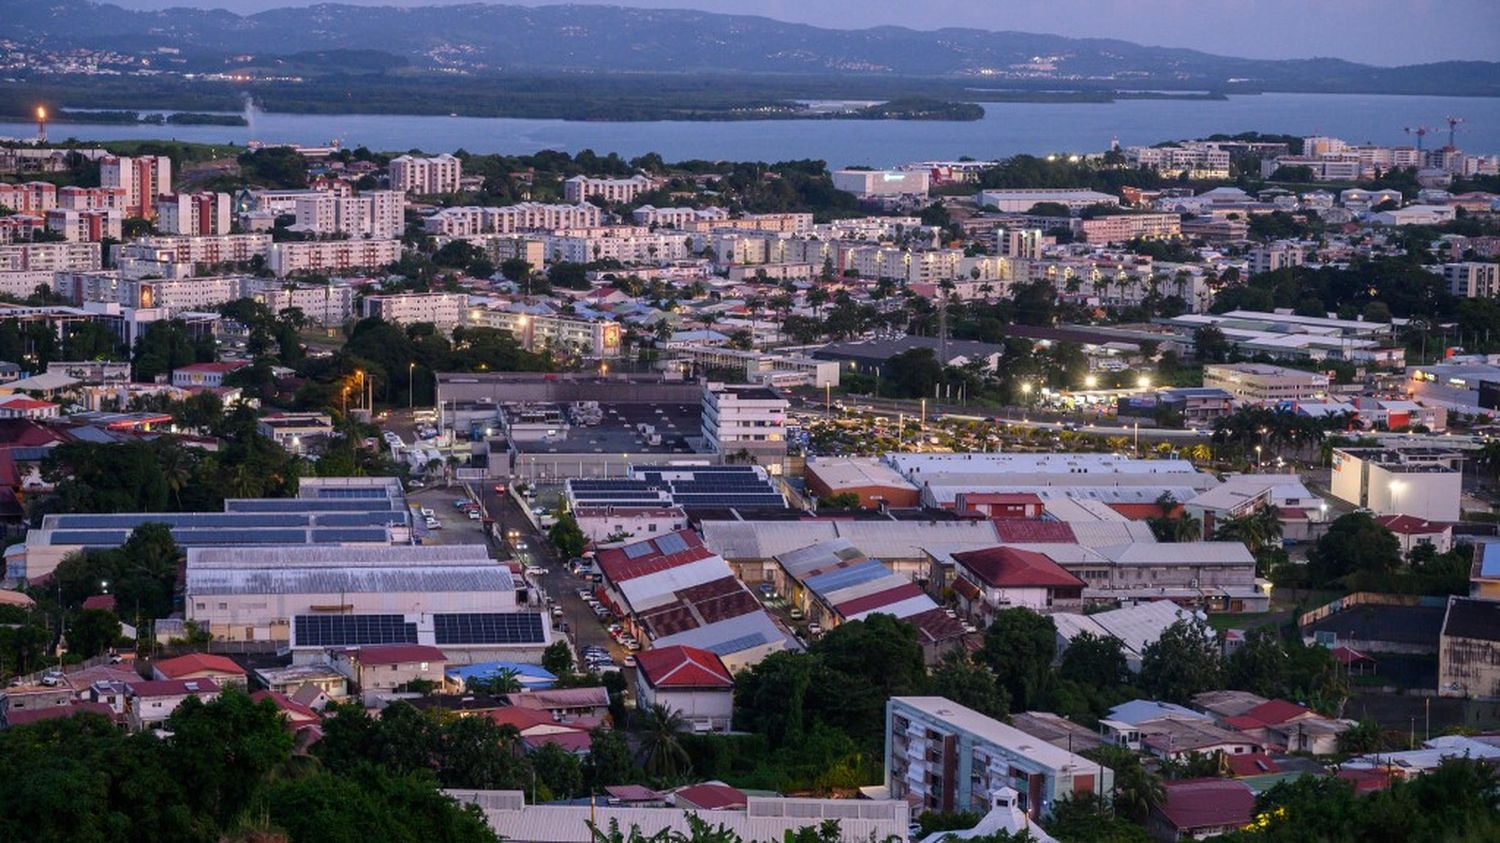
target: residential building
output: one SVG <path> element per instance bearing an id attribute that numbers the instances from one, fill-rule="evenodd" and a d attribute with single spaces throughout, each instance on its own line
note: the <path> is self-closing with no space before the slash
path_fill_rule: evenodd
<path id="1" fill-rule="evenodd" d="M 1334 496 L 1356 506 L 1368 508 L 1377 515 L 1410 515 L 1431 521 L 1456 522 L 1460 519 L 1461 468 L 1466 457 L 1462 451 L 1440 447 L 1344 448 L 1333 449 L 1330 490 Z"/>
<path id="2" fill-rule="evenodd" d="M 190 273 L 194 265 L 202 264 L 245 263 L 257 256 L 268 259 L 273 243 L 271 234 L 223 234 L 219 235 L 164 235 L 141 237 L 116 247 L 116 255 L 123 271 L 125 261 L 132 259 L 147 260 L 162 264 L 180 264 L 187 266 L 187 271 L 171 277 L 181 277 Z M 151 274 L 163 274 L 154 270 Z"/>
<path id="3" fill-rule="evenodd" d="M 487 309 L 469 313 L 468 321 L 476 325 L 510 331 L 524 350 L 541 351 L 548 348 L 571 351 L 590 359 L 611 359 L 619 357 L 622 352 L 622 326 L 616 321 L 605 319 L 591 319 L 562 313 L 554 314 L 534 314 L 518 311 Z"/>
<path id="4" fill-rule="evenodd" d="M 226 193 L 202 192 L 193 194 L 182 193 L 161 195 L 156 198 L 157 229 L 165 234 L 202 236 L 231 234 L 231 197 Z"/>
<path id="5" fill-rule="evenodd" d="M 313 412 L 275 412 L 260 417 L 257 421 L 257 430 L 261 435 L 271 439 L 290 452 L 296 454 L 305 454 L 312 443 L 330 437 L 334 430 L 331 417 L 327 413 Z"/>
<path id="6" fill-rule="evenodd" d="M 1124 151 L 1126 162 L 1138 168 L 1148 168 L 1159 172 L 1166 176 L 1184 176 L 1194 179 L 1227 179 L 1230 174 L 1230 152 L 1204 143 L 1178 146 L 1128 146 Z"/>
<path id="7" fill-rule="evenodd" d="M 960 608 L 968 617 L 982 621 L 987 627 L 997 613 L 1022 606 L 1041 613 L 1081 607 L 1085 581 L 1067 570 L 1042 553 L 1010 546 L 1001 546 L 986 549 L 956 552 L 950 556 L 956 564 L 956 577 L 952 584 Z"/>
<path id="8" fill-rule="evenodd" d="M 1500 295 L 1500 263 L 1471 261 L 1442 264 L 1441 269 L 1453 295 L 1466 298 L 1494 298 Z"/>
<path id="9" fill-rule="evenodd" d="M 106 238 L 117 240 L 122 239 L 123 221 L 122 213 L 116 209 L 77 210 L 62 208 L 57 208 L 46 211 L 46 227 L 49 232 L 62 235 L 67 242 L 96 243 Z"/>
<path id="10" fill-rule="evenodd" d="M 446 334 L 465 322 L 468 296 L 462 293 L 401 293 L 399 294 L 366 296 L 362 301 L 362 317 L 367 318 L 380 318 L 387 322 L 405 325 L 424 323 L 432 324 L 438 331 Z"/>
<path id="11" fill-rule="evenodd" d="M 152 728 L 167 720 L 182 703 L 192 696 L 206 703 L 220 694 L 220 687 L 212 679 L 189 679 L 185 680 L 145 680 L 126 683 L 126 717 L 129 727 L 133 730 Z"/>
<path id="12" fill-rule="evenodd" d="M 722 208 L 710 207 L 700 209 L 688 207 L 658 208 L 650 205 L 645 205 L 633 210 L 631 219 L 636 225 L 669 227 L 687 229 L 692 223 L 725 221 L 729 219 L 729 212 Z"/>
<path id="13" fill-rule="evenodd" d="M 50 182 L 34 181 L 18 184 L 0 183 L 0 206 L 4 206 L 17 214 L 41 217 L 48 210 L 59 206 L 59 189 Z"/>
<path id="14" fill-rule="evenodd" d="M 1167 628 L 1180 621 L 1192 621 L 1198 616 L 1192 611 L 1181 607 L 1170 600 L 1158 600 L 1090 614 L 1057 613 L 1052 616 L 1057 633 L 1056 651 L 1060 659 L 1073 639 L 1085 632 L 1099 638 L 1111 637 L 1119 640 L 1129 669 L 1138 673 L 1146 648 L 1157 641 Z"/>
<path id="15" fill-rule="evenodd" d="M 1181 236 L 1181 216 L 1174 213 L 1121 213 L 1074 220 L 1072 224 L 1073 230 L 1084 237 L 1089 244 L 1123 243 L 1136 239 L 1158 239 L 1175 238 Z"/>
<path id="16" fill-rule="evenodd" d="M 126 157 L 108 156 L 100 159 L 100 185 L 107 188 L 124 188 L 126 197 L 126 205 L 124 209 L 126 216 L 154 219 L 156 215 L 156 196 L 172 193 L 172 162 L 168 156 L 156 156 Z"/>
<path id="17" fill-rule="evenodd" d="M 391 189 L 410 194 L 423 195 L 449 194 L 459 192 L 462 175 L 462 167 L 459 159 L 448 153 L 432 157 L 419 157 L 403 155 L 391 160 L 388 166 L 388 176 Z"/>
<path id="18" fill-rule="evenodd" d="M 1254 246 L 1247 253 L 1249 275 L 1254 275 L 1303 265 L 1305 261 L 1305 251 L 1298 244 L 1286 241 L 1278 241 L 1273 243 Z"/>
<path id="19" fill-rule="evenodd" d="M 631 539 L 645 538 L 686 529 L 688 525 L 686 514 L 679 506 L 575 506 L 571 511 L 585 537 L 597 545 L 612 544 Z"/>
<path id="20" fill-rule="evenodd" d="M 704 391 L 702 406 L 702 432 L 710 447 L 720 455 L 733 456 L 743 451 L 767 465 L 779 465 L 786 453 L 785 420 L 788 403 L 776 390 L 757 386 L 738 386 L 710 383 Z"/>
<path id="21" fill-rule="evenodd" d="M 115 209 L 124 214 L 128 207 L 128 193 L 124 187 L 88 187 L 67 186 L 56 189 L 56 207 L 80 210 Z M 16 187 L 9 185 L 0 185 L 0 197 L 6 187 Z"/>
<path id="22" fill-rule="evenodd" d="M 330 665 L 357 685 L 362 693 L 368 696 L 397 691 L 409 687 L 412 682 L 432 683 L 436 688 L 442 688 L 445 681 L 445 668 L 448 662 L 447 657 L 439 647 L 417 644 L 380 644 L 336 649 L 330 652 Z"/>
<path id="23" fill-rule="evenodd" d="M 571 178 L 564 182 L 564 197 L 567 202 L 577 204 L 595 200 L 603 204 L 627 204 L 633 202 L 638 197 L 655 189 L 657 182 L 646 175 L 639 174 L 626 178 L 592 177 L 580 175 Z"/>
<path id="24" fill-rule="evenodd" d="M 186 388 L 218 388 L 224 386 L 224 378 L 232 372 L 249 365 L 246 361 L 229 362 L 195 363 L 173 369 L 172 374 L 172 386 Z"/>
<path id="25" fill-rule="evenodd" d="M 1113 770 L 942 697 L 893 697 L 886 704 L 885 784 L 892 798 L 907 800 L 918 811 L 983 811 L 989 808 L 991 795 L 1003 788 L 1012 788 L 1019 794 L 1018 807 L 1034 820 L 1049 815 L 1057 800 L 1086 792 L 1100 796 L 1110 793 L 1114 783 Z"/>
<path id="26" fill-rule="evenodd" d="M 1453 548 L 1453 524 L 1432 522 L 1425 519 L 1409 515 L 1386 515 L 1375 518 L 1376 522 L 1392 532 L 1400 543 L 1401 552 L 1403 556 L 1410 554 L 1414 549 L 1424 545 L 1430 546 L 1438 554 L 1446 553 Z"/>
<path id="27" fill-rule="evenodd" d="M 1035 228 L 1000 228 L 997 232 L 997 243 L 1001 256 L 1027 260 L 1038 261 L 1042 259 L 1044 239 L 1042 230 Z"/>
<path id="28" fill-rule="evenodd" d="M 1449 597 L 1440 637 L 1438 691 L 1439 695 L 1487 700 L 1500 699 L 1500 601 L 1453 596 Z"/>
<path id="29" fill-rule="evenodd" d="M 659 704 L 679 713 L 697 732 L 726 732 L 730 730 L 733 710 L 733 678 L 718 656 L 709 651 L 687 646 L 676 646 L 647 650 L 637 655 L 638 703 L 642 711 Z"/>
<path id="30" fill-rule="evenodd" d="M 832 183 L 835 188 L 856 195 L 863 199 L 911 196 L 926 197 L 931 187 L 931 172 L 923 170 L 910 171 L 894 170 L 851 170 L 845 169 L 832 172 Z"/>
<path id="31" fill-rule="evenodd" d="M 224 656 L 210 653 L 192 653 L 182 656 L 152 662 L 152 678 L 159 680 L 212 680 L 222 688 L 233 684 L 245 689 L 248 683 L 246 670 L 232 660 Z"/>
<path id="32" fill-rule="evenodd" d="M 424 230 L 431 234 L 461 237 L 488 234 L 509 234 L 526 231 L 561 231 L 598 228 L 602 223 L 602 210 L 588 203 L 557 204 L 526 202 L 502 207 L 463 206 L 443 209 L 424 219 Z M 541 266 L 539 261 L 533 267 Z"/>
<path id="33" fill-rule="evenodd" d="M 0 245 L 0 276 L 10 273 L 47 273 L 50 282 L 50 273 L 65 271 L 87 271 L 101 269 L 101 248 L 98 242 L 52 242 L 48 243 L 28 243 Z M 32 291 L 28 289 L 21 295 L 27 295 Z"/>
<path id="34" fill-rule="evenodd" d="M 1200 840 L 1239 830 L 1252 823 L 1257 795 L 1244 783 L 1236 780 L 1211 778 L 1168 781 L 1162 783 L 1164 798 L 1161 804 L 1152 806 L 1147 828 L 1153 839 L 1167 843 L 1185 840 Z"/>
<path id="35" fill-rule="evenodd" d="M 1025 213 L 1038 203 L 1061 204 L 1074 211 L 1094 205 L 1119 205 L 1119 198 L 1113 195 L 1083 188 L 1059 188 L 1055 189 L 994 189 L 981 191 L 975 201 L 981 208 L 992 206 L 999 211 L 1009 213 Z"/>
<path id="36" fill-rule="evenodd" d="M 286 242 L 272 244 L 267 265 L 278 277 L 298 272 L 335 273 L 358 269 L 377 269 L 396 262 L 400 259 L 402 248 L 401 240 L 349 240 Z"/>
<path id="37" fill-rule="evenodd" d="M 1270 404 L 1315 400 L 1325 397 L 1331 381 L 1326 373 L 1305 371 L 1267 364 L 1253 363 L 1205 364 L 1203 375 L 1203 387 L 1221 389 L 1231 394 L 1239 403 Z"/>

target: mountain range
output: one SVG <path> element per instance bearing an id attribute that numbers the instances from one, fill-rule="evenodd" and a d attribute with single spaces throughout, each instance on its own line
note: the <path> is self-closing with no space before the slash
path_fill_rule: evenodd
<path id="1" fill-rule="evenodd" d="M 143 55 L 175 50 L 176 64 L 196 70 L 261 64 L 292 54 L 388 53 L 381 72 L 398 65 L 410 70 L 515 75 L 568 74 L 706 74 L 893 77 L 969 80 L 972 87 L 1205 90 L 1223 92 L 1267 90 L 1500 95 L 1500 63 L 1472 61 L 1381 68 L 1337 59 L 1267 60 L 1224 57 L 1188 49 L 1143 46 L 1125 41 L 957 28 L 921 31 L 897 27 L 844 30 L 789 23 L 762 17 L 589 5 L 529 7 L 481 4 L 408 8 L 328 4 L 241 15 L 226 11 L 183 8 L 160 11 L 135 11 L 89 0 L 0 0 L 0 39 L 43 50 L 91 48 Z"/>

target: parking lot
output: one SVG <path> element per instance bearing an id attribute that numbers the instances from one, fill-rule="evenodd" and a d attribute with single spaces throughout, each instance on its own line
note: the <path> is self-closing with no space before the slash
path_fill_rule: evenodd
<path id="1" fill-rule="evenodd" d="M 468 497 L 461 485 L 447 488 L 440 486 L 419 490 L 408 494 L 408 500 L 414 509 L 418 509 L 417 517 L 421 519 L 429 510 L 438 523 L 438 528 L 429 526 L 423 544 L 486 544 L 482 520 L 472 519 L 462 510 L 455 507 L 454 502 L 459 499 Z"/>

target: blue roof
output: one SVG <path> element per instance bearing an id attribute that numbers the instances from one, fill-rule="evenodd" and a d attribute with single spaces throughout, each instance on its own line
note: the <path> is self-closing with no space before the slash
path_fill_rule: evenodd
<path id="1" fill-rule="evenodd" d="M 820 574 L 804 580 L 804 585 L 819 595 L 889 576 L 891 572 L 884 564 L 876 560 L 867 560 L 856 565 Z"/>
<path id="2" fill-rule="evenodd" d="M 1482 552 L 1480 568 L 1480 576 L 1485 577 L 1500 577 L 1500 542 L 1487 542 L 1482 545 Z"/>
<path id="3" fill-rule="evenodd" d="M 1141 699 L 1137 699 L 1118 705 L 1111 709 L 1105 719 L 1136 725 L 1152 720 L 1172 716 L 1201 720 L 1211 720 L 1209 716 L 1176 704 Z"/>
<path id="4" fill-rule="evenodd" d="M 515 672 L 520 683 L 527 688 L 540 689 L 550 688 L 558 680 L 555 675 L 537 665 L 504 661 L 496 661 L 446 667 L 446 676 L 460 678 L 466 680 L 473 678 L 487 678 L 495 675 L 504 670 L 511 670 Z"/>

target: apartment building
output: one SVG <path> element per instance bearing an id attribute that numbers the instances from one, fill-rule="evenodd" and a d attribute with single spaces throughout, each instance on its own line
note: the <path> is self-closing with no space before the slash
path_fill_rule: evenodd
<path id="1" fill-rule="evenodd" d="M 119 210 L 124 214 L 128 206 L 128 193 L 123 187 L 87 187 L 67 186 L 56 189 L 56 207 L 80 210 L 89 210 L 108 208 Z M 6 186 L 0 185 L 0 191 Z"/>
<path id="2" fill-rule="evenodd" d="M 230 234 L 232 198 L 227 193 L 201 192 L 194 194 L 164 194 L 156 198 L 157 229 L 165 234 L 202 236 Z"/>
<path id="3" fill-rule="evenodd" d="M 655 231 L 642 227 L 623 227 L 578 235 L 566 234 L 545 237 L 545 252 L 550 260 L 580 263 L 612 259 L 627 264 L 649 264 L 682 259 L 689 256 L 691 239 L 689 235 L 665 231 Z"/>
<path id="4" fill-rule="evenodd" d="M 1146 147 L 1140 146 L 1127 147 L 1124 152 L 1127 163 L 1138 168 L 1149 168 L 1169 176 L 1187 176 L 1194 179 L 1229 178 L 1230 152 L 1210 145 L 1187 144 L 1183 146 Z"/>
<path id="5" fill-rule="evenodd" d="M 1441 269 L 1453 295 L 1468 298 L 1492 298 L 1500 294 L 1500 264 L 1472 261 L 1443 264 Z"/>
<path id="6" fill-rule="evenodd" d="M 33 240 L 36 232 L 46 229 L 46 218 L 35 216 L 15 214 L 8 216 L 0 217 L 0 244 L 8 244 Z"/>
<path id="7" fill-rule="evenodd" d="M 694 223 L 723 221 L 729 219 L 729 214 L 725 209 L 716 207 L 697 209 L 689 207 L 657 208 L 650 205 L 645 205 L 632 211 L 632 220 L 636 225 L 678 228 L 687 228 Z"/>
<path id="8" fill-rule="evenodd" d="M 832 183 L 835 188 L 855 195 L 861 198 L 891 198 L 905 196 L 927 196 L 931 187 L 931 172 L 924 170 L 911 171 L 891 170 L 837 170 L 832 173 Z"/>
<path id="9" fill-rule="evenodd" d="M 764 214 L 752 214 L 715 220 L 698 220 L 689 224 L 690 229 L 697 231 L 709 231 L 729 229 L 781 233 L 795 233 L 802 234 L 811 232 L 814 227 L 814 219 L 812 213 L 768 213 Z"/>
<path id="10" fill-rule="evenodd" d="M 1042 260 L 1044 238 L 1041 229 L 1031 228 L 999 228 L 996 233 L 997 245 L 1002 256 L 1030 260 Z"/>
<path id="11" fill-rule="evenodd" d="M 117 271 L 58 273 L 55 289 L 58 293 L 70 297 L 75 304 L 98 303 L 112 303 L 132 308 L 164 308 L 171 311 L 188 311 L 209 310 L 244 296 L 245 282 L 255 280 L 247 276 L 192 277 L 177 279 L 162 278 L 145 280 L 123 278 Z"/>
<path id="12" fill-rule="evenodd" d="M 123 217 L 121 211 L 111 208 L 104 208 L 89 210 L 78 210 L 66 208 L 54 208 L 46 211 L 46 227 L 48 231 L 63 236 L 67 242 L 99 242 L 106 237 L 118 240 L 123 237 Z"/>
<path id="13" fill-rule="evenodd" d="M 440 332 L 449 333 L 464 321 L 468 298 L 464 293 L 409 293 L 388 295 L 368 296 L 363 299 L 361 316 L 365 318 L 377 317 L 389 322 L 407 325 L 421 323 L 432 323 Z"/>
<path id="14" fill-rule="evenodd" d="M 19 184 L 0 183 L 0 205 L 18 214 L 41 216 L 48 210 L 58 206 L 58 188 L 49 182 L 28 182 Z"/>
<path id="15" fill-rule="evenodd" d="M 358 269 L 376 269 L 398 261 L 401 255 L 402 245 L 400 240 L 376 240 L 371 239 L 274 243 L 271 248 L 267 265 L 275 275 L 282 276 L 297 272 L 342 272 Z"/>
<path id="16" fill-rule="evenodd" d="M 981 191 L 976 202 L 981 208 L 991 206 L 1002 212 L 1015 213 L 1025 213 L 1038 203 L 1062 204 L 1072 210 L 1078 210 L 1096 204 L 1119 205 L 1119 200 L 1117 196 L 1083 188 L 1058 188 L 1054 189 L 997 189 Z"/>
<path id="17" fill-rule="evenodd" d="M 564 184 L 564 197 L 567 202 L 577 204 L 593 199 L 612 204 L 631 203 L 639 196 L 655 189 L 657 182 L 641 173 L 628 178 L 604 178 L 579 175 L 569 179 Z"/>
<path id="18" fill-rule="evenodd" d="M 294 308 L 300 310 L 304 316 L 317 324 L 330 326 L 341 325 L 353 316 L 354 289 L 346 284 L 288 284 L 285 279 L 246 278 L 242 287 L 242 297 L 248 297 L 264 304 L 273 312 L 277 313 Z"/>
<path id="19" fill-rule="evenodd" d="M 107 188 L 124 188 L 126 197 L 125 215 L 132 217 L 156 218 L 156 196 L 172 193 L 172 160 L 165 156 L 152 156 L 130 157 L 108 156 L 100 159 L 100 185 Z"/>
<path id="20" fill-rule="evenodd" d="M 95 242 L 52 242 L 48 243 L 20 243 L 0 246 L 0 272 L 54 272 L 72 270 L 82 271 L 99 269 L 101 265 L 101 246 Z"/>
<path id="21" fill-rule="evenodd" d="M 489 207 L 467 206 L 442 209 L 424 220 L 424 231 L 429 234 L 460 237 L 488 234 L 508 234 L 526 231 L 552 231 L 599 227 L 603 221 L 601 209 L 587 203 L 557 204 L 527 202 L 503 207 Z"/>
<path id="22" fill-rule="evenodd" d="M 1218 388 L 1227 391 L 1240 403 L 1270 403 L 1306 401 L 1320 399 L 1326 395 L 1330 384 L 1329 376 L 1320 372 L 1310 372 L 1267 364 L 1249 363 L 1209 364 L 1204 367 L 1203 384 L 1205 388 Z"/>
<path id="23" fill-rule="evenodd" d="M 732 455 L 744 451 L 757 458 L 762 464 L 779 463 L 786 454 L 785 421 L 788 401 L 773 389 L 759 386 L 739 386 L 710 383 L 704 391 L 702 401 L 702 432 L 710 447 L 722 455 Z"/>
<path id="24" fill-rule="evenodd" d="M 1247 254 L 1249 274 L 1254 275 L 1303 265 L 1305 261 L 1305 252 L 1298 244 L 1282 241 L 1278 241 L 1270 244 L 1255 246 Z"/>
<path id="25" fill-rule="evenodd" d="M 270 234 L 220 234 L 216 235 L 163 235 L 142 237 L 117 247 L 117 255 L 151 257 L 185 265 L 247 262 L 256 256 L 268 257 L 273 242 Z"/>
<path id="26" fill-rule="evenodd" d="M 992 796 L 1002 788 L 1012 788 L 1019 796 L 1018 807 L 1034 820 L 1049 815 L 1058 800 L 1078 794 L 1108 795 L 1115 781 L 1112 769 L 942 697 L 893 697 L 886 704 L 885 753 L 885 783 L 892 799 L 905 799 L 916 811 L 987 812 Z"/>
<path id="27" fill-rule="evenodd" d="M 390 189 L 409 194 L 426 195 L 455 193 L 459 191 L 462 172 L 461 161 L 449 153 L 432 157 L 417 157 L 405 155 L 393 159 L 388 166 Z"/>
<path id="28" fill-rule="evenodd" d="M 1361 176 L 1364 168 L 1357 153 L 1341 153 L 1320 157 L 1308 155 L 1295 156 L 1289 155 L 1263 160 L 1261 164 L 1261 178 L 1269 178 L 1281 167 L 1307 167 L 1311 172 L 1314 181 L 1357 181 Z"/>
<path id="29" fill-rule="evenodd" d="M 1072 227 L 1075 232 L 1081 234 L 1090 244 L 1121 243 L 1137 238 L 1154 239 L 1175 238 L 1181 236 L 1181 216 L 1175 213 L 1145 213 L 1141 214 L 1120 214 L 1073 220 Z"/>
<path id="30" fill-rule="evenodd" d="M 574 349 L 584 357 L 592 359 L 608 359 L 620 357 L 623 333 L 619 323 L 612 320 L 592 320 L 561 314 L 530 314 L 501 310 L 483 310 L 470 319 L 478 325 L 508 331 L 513 334 L 524 350 L 535 351 L 545 348 Z"/>

